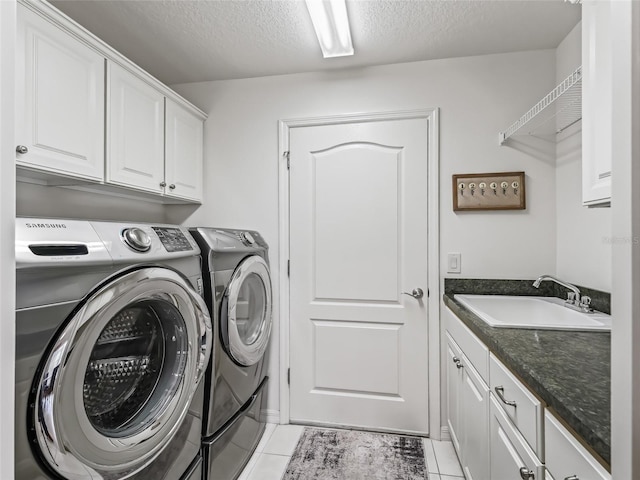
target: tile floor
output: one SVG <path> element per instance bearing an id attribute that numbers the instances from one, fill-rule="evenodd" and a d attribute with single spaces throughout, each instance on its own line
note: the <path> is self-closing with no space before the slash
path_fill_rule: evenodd
<path id="1" fill-rule="evenodd" d="M 264 434 L 254 454 L 238 480 L 280 480 L 286 469 L 290 458 L 301 435 L 304 427 L 295 425 L 283 425 L 267 424 Z M 464 480 L 463 474 L 455 452 L 451 442 L 423 439 L 429 480 Z"/>

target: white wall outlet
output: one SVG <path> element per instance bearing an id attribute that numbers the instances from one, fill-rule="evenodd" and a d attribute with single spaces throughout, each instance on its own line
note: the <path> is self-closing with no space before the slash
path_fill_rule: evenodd
<path id="1" fill-rule="evenodd" d="M 448 253 L 447 262 L 447 273 L 461 273 L 461 253 Z"/>

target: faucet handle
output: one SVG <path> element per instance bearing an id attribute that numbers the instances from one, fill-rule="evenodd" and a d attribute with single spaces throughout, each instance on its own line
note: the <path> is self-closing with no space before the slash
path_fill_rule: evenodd
<path id="1" fill-rule="evenodd" d="M 576 302 L 576 296 L 575 292 L 568 292 L 567 295 L 567 302 L 572 304 Z"/>
<path id="2" fill-rule="evenodd" d="M 579 306 L 584 313 L 592 313 L 595 311 L 590 306 L 592 300 L 591 297 L 587 296 L 582 296 Z"/>

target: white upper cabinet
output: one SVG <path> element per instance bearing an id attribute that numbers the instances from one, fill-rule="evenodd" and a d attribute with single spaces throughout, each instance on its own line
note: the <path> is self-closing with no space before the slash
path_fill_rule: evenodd
<path id="1" fill-rule="evenodd" d="M 114 184 L 160 193 L 164 193 L 164 96 L 149 84 L 119 65 L 110 62 L 108 66 L 108 104 L 107 115 L 108 121 L 107 182 Z"/>
<path id="2" fill-rule="evenodd" d="M 18 35 L 16 61 L 16 161 L 23 173 L 18 179 L 54 185 L 75 185 L 89 182 L 91 191 L 131 195 L 154 202 L 171 203 L 201 203 L 203 190 L 203 125 L 207 115 L 62 13 L 49 3 L 38 0 L 18 0 Z"/>
<path id="3" fill-rule="evenodd" d="M 582 4 L 582 63 L 583 69 L 582 92 L 582 105 L 583 205 L 597 205 L 609 203 L 611 196 L 612 134 L 612 86 L 611 47 L 610 5 L 608 0 L 585 0 Z"/>
<path id="4" fill-rule="evenodd" d="M 198 201 L 202 201 L 203 181 L 203 120 L 170 99 L 166 99 L 165 126 L 165 180 L 166 184 L 165 191 L 167 196 L 178 197 Z"/>
<path id="5" fill-rule="evenodd" d="M 37 13 L 22 5 L 18 5 L 16 72 L 16 152 L 17 165 L 27 168 L 98 181 L 102 180 L 104 175 L 104 57 L 66 31 L 54 25 Z"/>

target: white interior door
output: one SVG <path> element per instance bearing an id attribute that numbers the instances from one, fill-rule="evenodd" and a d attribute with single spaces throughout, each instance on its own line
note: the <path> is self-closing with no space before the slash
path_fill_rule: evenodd
<path id="1" fill-rule="evenodd" d="M 292 128 L 290 136 L 290 363 L 291 372 L 290 415 L 291 422 L 343 425 L 381 430 L 428 433 L 428 391 L 427 304 L 428 300 L 427 225 L 428 120 L 423 118 L 414 118 L 320 125 Z M 403 294 L 419 288 L 425 293 L 422 299 Z"/>

